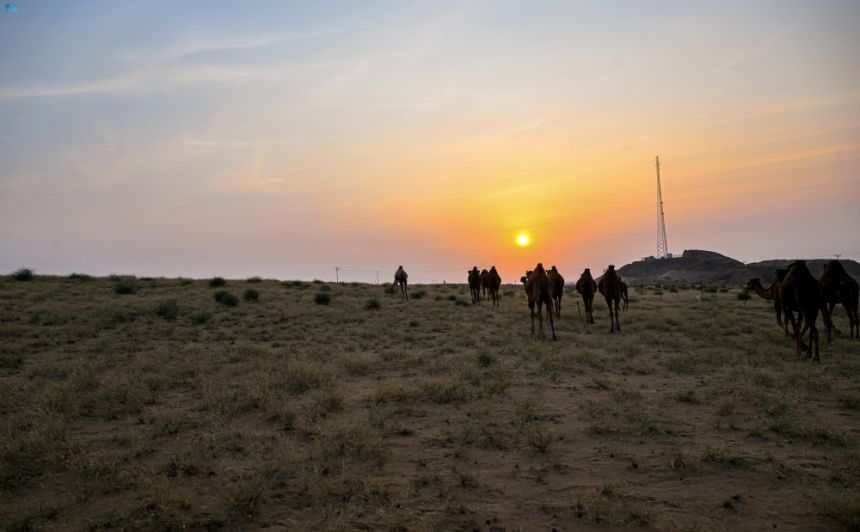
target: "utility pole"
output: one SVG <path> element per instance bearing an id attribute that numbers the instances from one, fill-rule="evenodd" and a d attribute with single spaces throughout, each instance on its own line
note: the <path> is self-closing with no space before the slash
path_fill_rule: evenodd
<path id="1" fill-rule="evenodd" d="M 336 273 L 336 284 L 339 284 L 339 271 L 340 267 L 335 267 Z"/>
<path id="2" fill-rule="evenodd" d="M 835 254 L 834 255 L 837 261 L 838 260 L 839 260 L 841 256 L 841 254 L 837 253 Z"/>
<path id="3" fill-rule="evenodd" d="M 380 272 L 378 270 L 374 273 L 376 273 L 376 281 L 377 287 L 379 284 L 379 274 Z"/>

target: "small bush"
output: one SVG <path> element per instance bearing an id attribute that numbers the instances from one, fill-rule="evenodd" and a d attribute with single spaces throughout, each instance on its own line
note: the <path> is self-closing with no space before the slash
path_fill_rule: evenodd
<path id="1" fill-rule="evenodd" d="M 412 300 L 413 299 L 421 299 L 425 297 L 426 295 L 426 291 L 422 290 L 420 290 L 415 292 L 411 295 Z"/>
<path id="2" fill-rule="evenodd" d="M 322 284 L 322 281 L 318 279 L 314 279 L 312 282 L 314 283 L 312 284 Z"/>
<path id="3" fill-rule="evenodd" d="M 324 293 L 320 292 L 315 295 L 314 302 L 319 305 L 327 305 L 331 302 L 331 297 L 328 293 Z"/>
<path id="4" fill-rule="evenodd" d="M 450 301 L 457 301 L 457 296 L 453 294 L 450 295 L 446 297 Z"/>
<path id="5" fill-rule="evenodd" d="M 737 294 L 737 299 L 742 301 L 746 301 L 752 298 L 749 292 L 745 287 L 742 291 Z"/>
<path id="6" fill-rule="evenodd" d="M 192 324 L 197 325 L 201 325 L 207 323 L 211 319 L 212 315 L 208 312 L 203 311 L 196 313 L 191 316 L 191 320 Z"/>
<path id="7" fill-rule="evenodd" d="M 222 287 L 226 285 L 226 281 L 224 278 L 220 277 L 213 277 L 209 282 L 209 286 L 214 288 L 218 287 Z"/>
<path id="8" fill-rule="evenodd" d="M 470 303 L 464 300 L 458 299 L 455 301 L 455 305 L 458 306 L 470 306 Z"/>
<path id="9" fill-rule="evenodd" d="M 115 293 L 123 295 L 133 294 L 137 292 L 139 287 L 135 278 L 131 277 L 124 277 L 126 278 L 121 278 L 115 282 L 114 287 Z"/>
<path id="10" fill-rule="evenodd" d="M 238 305 L 239 301 L 238 297 L 227 291 L 223 290 L 219 290 L 214 294 L 214 298 L 216 302 L 223 304 L 227 306 L 234 306 Z"/>
<path id="11" fill-rule="evenodd" d="M 13 278 L 18 281 L 30 281 L 34 278 L 34 274 L 32 270 L 27 268 L 23 268 L 16 271 L 12 274 Z"/>
<path id="12" fill-rule="evenodd" d="M 93 277 L 87 274 L 73 273 L 68 276 L 69 280 L 84 282 L 92 281 Z"/>
<path id="13" fill-rule="evenodd" d="M 258 302 L 259 298 L 259 292 L 254 289 L 247 289 L 243 295 L 243 299 L 247 302 Z"/>
<path id="14" fill-rule="evenodd" d="M 258 276 L 254 276 L 246 279 L 246 282 L 249 283 L 258 283 L 262 282 L 262 278 Z"/>
<path id="15" fill-rule="evenodd" d="M 381 309 L 381 305 L 378 299 L 372 298 L 366 301 L 364 308 L 371 311 L 377 311 Z"/>
<path id="16" fill-rule="evenodd" d="M 322 292 L 327 292 L 331 290 L 331 287 L 327 284 L 323 284 L 319 286 L 319 290 Z"/>
<path id="17" fill-rule="evenodd" d="M 384 293 L 387 294 L 393 294 L 394 292 L 394 285 L 392 284 L 388 284 L 384 285 Z"/>
<path id="18" fill-rule="evenodd" d="M 165 300 L 160 302 L 156 305 L 155 312 L 158 316 L 166 320 L 175 320 L 178 316 L 178 306 L 176 300 Z"/>

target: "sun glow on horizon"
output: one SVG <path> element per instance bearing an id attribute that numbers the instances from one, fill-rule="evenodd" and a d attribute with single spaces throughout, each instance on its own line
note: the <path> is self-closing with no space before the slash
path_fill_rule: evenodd
<path id="1" fill-rule="evenodd" d="M 520 233 L 516 238 L 516 242 L 519 247 L 525 247 L 529 245 L 530 243 L 530 236 L 524 233 Z"/>

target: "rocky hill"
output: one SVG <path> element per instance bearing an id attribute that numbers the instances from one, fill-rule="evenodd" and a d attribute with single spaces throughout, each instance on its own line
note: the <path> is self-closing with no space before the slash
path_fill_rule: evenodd
<path id="1" fill-rule="evenodd" d="M 781 259 L 761 261 L 747 264 L 715 252 L 703 250 L 685 250 L 681 256 L 665 259 L 648 258 L 620 267 L 619 272 L 626 281 L 650 281 L 654 280 L 692 282 L 703 281 L 709 283 L 734 284 L 745 283 L 749 278 L 758 277 L 766 284 L 772 280 L 775 269 L 785 267 L 795 259 Z M 847 272 L 855 278 L 860 279 L 860 263 L 852 260 L 840 260 Z M 822 270 L 828 259 L 806 259 L 810 270 L 816 275 Z"/>

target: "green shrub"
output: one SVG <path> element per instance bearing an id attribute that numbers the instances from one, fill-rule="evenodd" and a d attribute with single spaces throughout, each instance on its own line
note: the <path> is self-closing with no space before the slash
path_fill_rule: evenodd
<path id="1" fill-rule="evenodd" d="M 254 289 L 247 289 L 243 295 L 243 299 L 247 302 L 257 302 L 259 298 L 259 292 Z"/>
<path id="2" fill-rule="evenodd" d="M 746 301 L 752 298 L 749 292 L 745 287 L 742 291 L 737 294 L 737 299 L 742 301 Z"/>
<path id="3" fill-rule="evenodd" d="M 458 306 L 470 306 L 470 303 L 464 300 L 458 299 L 455 301 L 455 305 Z"/>
<path id="4" fill-rule="evenodd" d="M 331 287 L 327 284 L 322 284 L 319 286 L 319 290 L 322 292 L 327 292 L 331 290 Z"/>
<path id="5" fill-rule="evenodd" d="M 393 294 L 395 289 L 394 284 L 387 284 L 387 282 L 384 286 L 384 293 L 387 294 Z"/>
<path id="6" fill-rule="evenodd" d="M 123 295 L 133 294 L 137 292 L 139 288 L 137 281 L 134 277 L 126 277 L 120 278 L 115 282 L 114 287 L 115 293 Z"/>
<path id="7" fill-rule="evenodd" d="M 92 281 L 93 277 L 87 274 L 73 273 L 68 276 L 69 280 L 84 282 Z"/>
<path id="8" fill-rule="evenodd" d="M 457 296 L 453 294 L 450 295 L 446 297 L 450 301 L 457 301 Z"/>
<path id="9" fill-rule="evenodd" d="M 258 283 L 262 282 L 262 278 L 258 276 L 254 276 L 246 279 L 246 282 L 249 283 Z"/>
<path id="10" fill-rule="evenodd" d="M 165 300 L 160 302 L 156 305 L 155 312 L 158 316 L 166 320 L 175 320 L 178 316 L 178 306 L 176 300 L 171 299 L 169 300 Z"/>
<path id="11" fill-rule="evenodd" d="M 238 305 L 239 301 L 238 297 L 229 292 L 225 290 L 219 290 L 214 294 L 214 298 L 216 302 L 223 304 L 227 306 L 234 306 Z"/>
<path id="12" fill-rule="evenodd" d="M 12 275 L 13 278 L 18 281 L 24 281 L 24 282 L 33 280 L 34 274 L 32 270 L 27 268 L 23 268 L 14 272 Z"/>
<path id="13" fill-rule="evenodd" d="M 378 299 L 374 298 L 372 298 L 367 300 L 364 307 L 366 310 L 377 311 L 381 309 L 381 305 Z"/>
<path id="14" fill-rule="evenodd" d="M 207 323 L 211 319 L 212 315 L 208 312 L 203 311 L 194 314 L 191 316 L 191 320 L 192 324 L 197 325 L 201 325 Z"/>
<path id="15" fill-rule="evenodd" d="M 421 299 L 425 297 L 427 292 L 423 290 L 419 290 L 411 294 L 411 298 L 416 299 Z"/>
<path id="16" fill-rule="evenodd" d="M 218 287 L 222 287 L 226 285 L 226 281 L 224 278 L 220 277 L 213 277 L 209 282 L 209 286 L 214 288 Z"/>
<path id="17" fill-rule="evenodd" d="M 316 294 L 314 298 L 314 302 L 319 305 L 328 305 L 331 300 L 331 296 L 327 293 L 323 293 L 321 292 Z"/>

